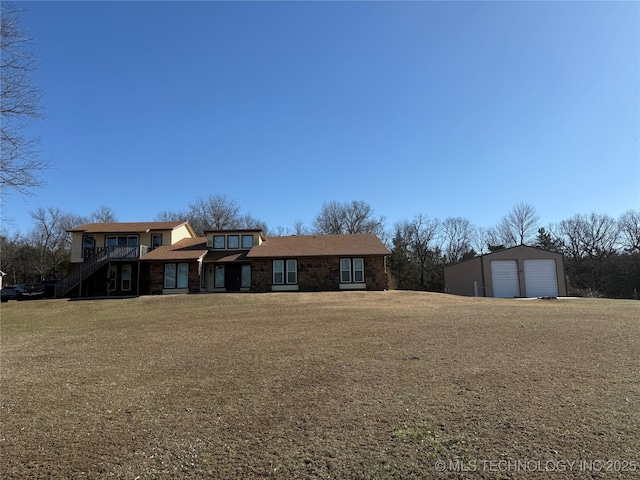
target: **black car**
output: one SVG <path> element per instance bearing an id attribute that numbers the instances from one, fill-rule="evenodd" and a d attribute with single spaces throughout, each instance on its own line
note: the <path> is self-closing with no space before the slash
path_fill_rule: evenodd
<path id="1" fill-rule="evenodd" d="M 45 290 L 43 284 L 34 284 L 30 285 L 25 285 L 23 290 L 19 296 L 17 300 L 26 300 L 41 299 L 45 297 Z"/>
<path id="2" fill-rule="evenodd" d="M 11 286 L 8 286 L 1 289 L 0 294 L 1 302 L 6 302 L 10 300 L 19 300 L 25 289 L 23 285 L 15 285 Z"/>

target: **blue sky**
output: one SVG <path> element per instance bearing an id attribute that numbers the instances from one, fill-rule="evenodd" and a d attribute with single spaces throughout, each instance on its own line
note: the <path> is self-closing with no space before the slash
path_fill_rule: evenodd
<path id="1" fill-rule="evenodd" d="M 3 216 L 15 219 L 4 229 L 26 231 L 32 226 L 28 211 L 51 206 L 86 216 L 103 204 L 112 208 L 121 221 L 151 221 L 161 211 L 182 209 L 199 197 L 223 193 L 270 227 L 291 227 L 298 218 L 309 225 L 325 201 L 365 200 L 391 224 L 421 212 L 433 217 L 463 216 L 479 226 L 492 226 L 518 202 L 534 204 L 544 224 L 593 210 L 617 216 L 627 210 L 640 208 L 640 2 L 518 2 L 20 2 L 26 9 L 20 24 L 35 41 L 32 49 L 41 62 L 33 80 L 44 92 L 45 119 L 31 124 L 30 132 L 41 137 L 41 153 L 52 165 L 46 176 L 47 185 L 28 197 L 9 195 L 3 200 Z"/>

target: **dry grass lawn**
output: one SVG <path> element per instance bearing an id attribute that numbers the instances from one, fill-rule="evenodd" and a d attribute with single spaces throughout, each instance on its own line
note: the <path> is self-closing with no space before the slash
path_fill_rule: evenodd
<path id="1" fill-rule="evenodd" d="M 238 294 L 149 297 L 122 300 L 10 302 L 1 306 L 1 387 L 0 478 L 283 478 L 488 478 L 640 478 L 640 302 L 604 300 L 511 300 L 466 298 L 426 293 L 392 291 L 297 294 Z"/>

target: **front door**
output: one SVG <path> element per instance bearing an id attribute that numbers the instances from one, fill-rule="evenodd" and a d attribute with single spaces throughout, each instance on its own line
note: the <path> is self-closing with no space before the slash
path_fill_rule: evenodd
<path id="1" fill-rule="evenodd" d="M 240 291 L 241 287 L 241 265 L 237 264 L 227 264 L 225 270 L 225 286 L 227 291 Z"/>

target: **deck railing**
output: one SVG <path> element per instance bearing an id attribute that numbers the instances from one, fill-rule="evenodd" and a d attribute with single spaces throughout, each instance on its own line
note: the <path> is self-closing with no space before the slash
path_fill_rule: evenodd
<path id="1" fill-rule="evenodd" d="M 118 260 L 137 260 L 146 254 L 150 249 L 144 245 L 137 245 L 135 246 L 109 246 L 95 250 L 95 254 L 86 258 L 82 264 L 56 285 L 56 298 L 60 298 L 77 286 L 109 261 Z"/>

